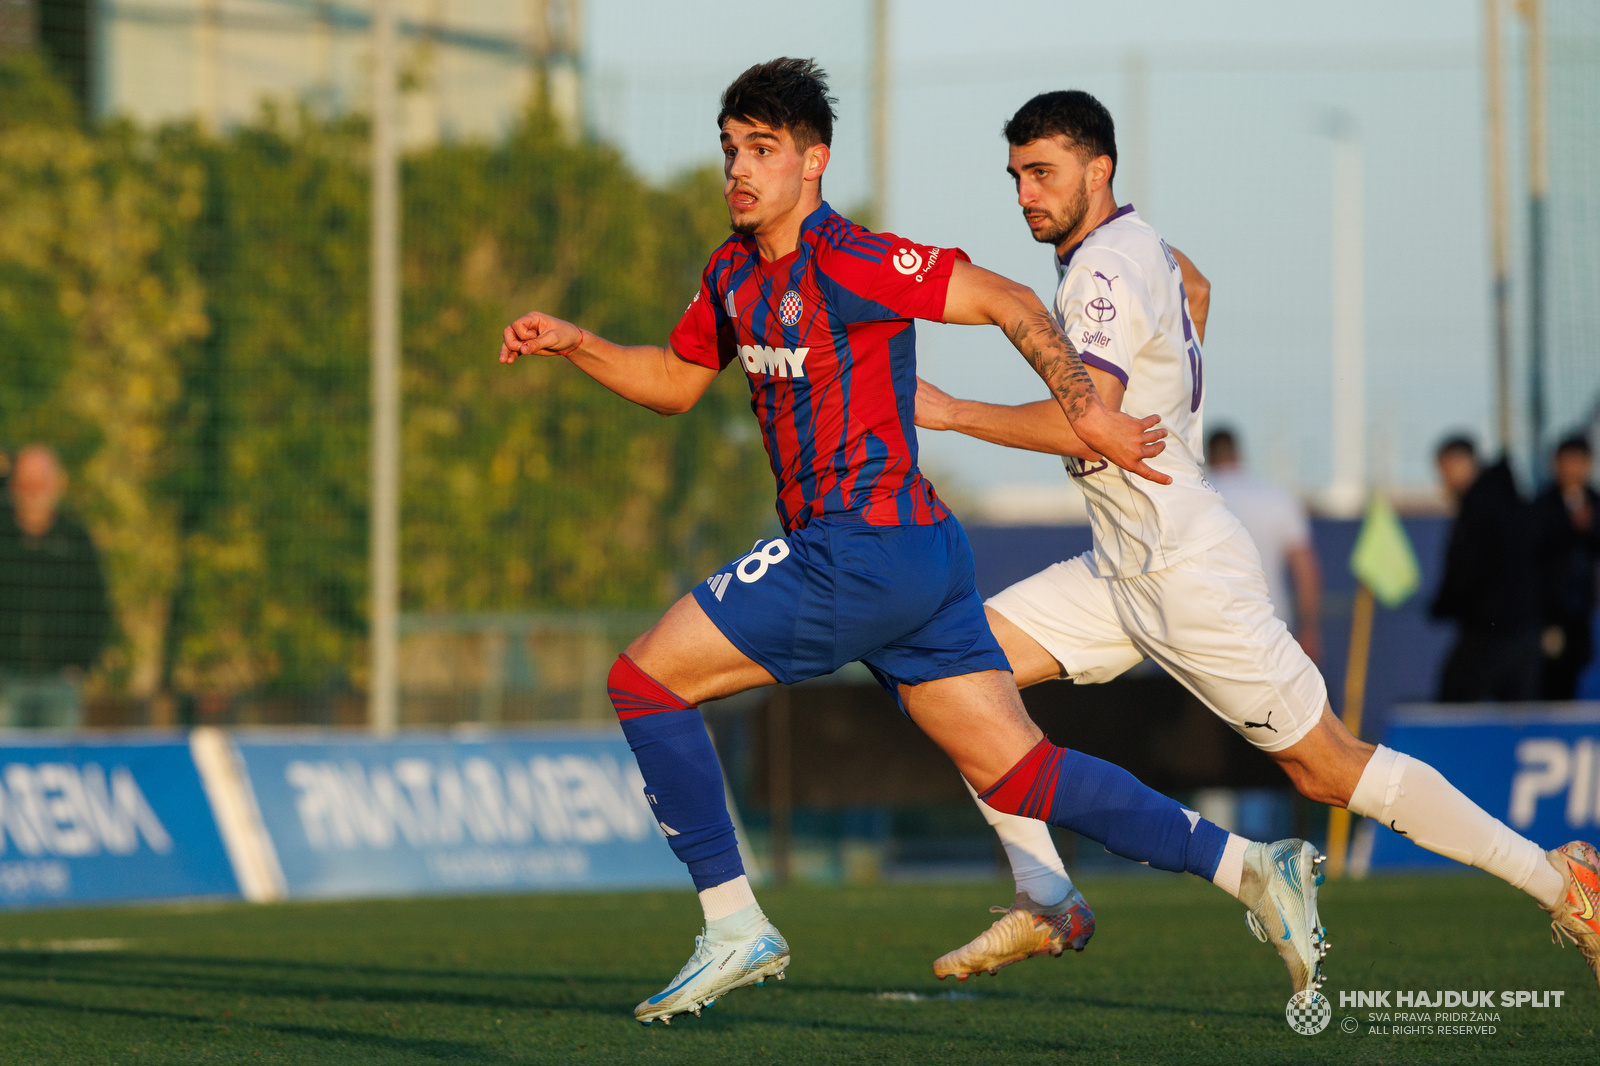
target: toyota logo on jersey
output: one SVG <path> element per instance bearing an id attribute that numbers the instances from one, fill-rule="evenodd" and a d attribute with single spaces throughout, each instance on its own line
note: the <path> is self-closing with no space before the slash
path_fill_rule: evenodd
<path id="1" fill-rule="evenodd" d="M 780 307 L 780 320 L 784 326 L 793 326 L 798 322 L 802 313 L 802 302 L 799 293 L 794 290 L 787 290 L 782 297 Z"/>
<path id="2" fill-rule="evenodd" d="M 1101 323 L 1114 319 L 1116 315 L 1116 308 L 1109 299 L 1102 297 L 1096 297 L 1087 304 L 1086 313 L 1093 321 Z"/>

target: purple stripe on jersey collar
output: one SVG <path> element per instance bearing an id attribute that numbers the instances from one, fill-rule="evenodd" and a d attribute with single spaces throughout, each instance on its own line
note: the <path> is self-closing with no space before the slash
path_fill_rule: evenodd
<path id="1" fill-rule="evenodd" d="M 1112 375 L 1120 380 L 1125 388 L 1128 383 L 1127 373 L 1121 368 L 1110 362 L 1091 353 L 1080 353 L 1080 358 L 1083 363 L 1101 370 Z"/>
<path id="2" fill-rule="evenodd" d="M 1111 222 L 1134 212 L 1134 207 L 1130 202 L 1123 205 L 1096 226 L 1090 231 L 1091 235 L 1095 231 Z M 1073 256 L 1087 238 L 1087 233 L 1083 239 L 1072 245 L 1063 256 L 1057 256 L 1059 265 L 1063 269 L 1069 266 Z"/>

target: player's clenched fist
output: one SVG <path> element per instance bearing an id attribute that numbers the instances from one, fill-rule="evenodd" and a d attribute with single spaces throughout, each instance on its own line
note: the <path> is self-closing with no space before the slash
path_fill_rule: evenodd
<path id="1" fill-rule="evenodd" d="M 585 331 L 573 324 L 539 312 L 530 312 L 513 321 L 505 328 L 498 361 L 509 365 L 522 355 L 561 356 L 570 355 L 581 346 Z"/>

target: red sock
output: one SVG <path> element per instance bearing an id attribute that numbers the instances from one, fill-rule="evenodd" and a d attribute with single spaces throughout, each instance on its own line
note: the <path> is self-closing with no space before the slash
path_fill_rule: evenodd
<path id="1" fill-rule="evenodd" d="M 1042 820 L 1047 820 L 1055 792 L 1063 750 L 1044 738 L 997 782 L 981 794 L 981 798 L 996 810 Z"/>
<path id="2" fill-rule="evenodd" d="M 694 706 L 684 701 L 640 669 L 627 655 L 619 656 L 607 676 L 608 692 L 621 721 L 664 711 L 689 709 Z"/>

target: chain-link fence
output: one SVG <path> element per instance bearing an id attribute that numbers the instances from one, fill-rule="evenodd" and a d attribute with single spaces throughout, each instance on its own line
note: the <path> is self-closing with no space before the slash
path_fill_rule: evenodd
<path id="1" fill-rule="evenodd" d="M 5 1 L 8 42 L 0 56 L 0 447 L 9 469 L 0 532 L 0 694 L 15 724 L 74 723 L 86 697 L 89 723 L 362 721 L 367 668 L 369 403 L 369 131 L 354 88 L 343 110 L 312 94 L 280 93 L 246 113 L 148 110 L 160 120 L 97 119 L 84 57 L 46 36 L 55 8 Z M 726 228 L 714 179 L 699 173 L 670 185 L 645 184 L 609 149 L 577 137 L 550 105 L 560 100 L 561 64 L 475 27 L 496 5 L 401 5 L 408 59 L 406 107 L 417 111 L 422 59 L 434 62 L 441 122 L 410 140 L 403 161 L 402 611 L 419 619 L 405 639 L 402 722 L 580 717 L 592 710 L 592 662 L 608 662 L 627 638 L 597 616 L 523 613 L 660 608 L 770 524 L 770 478 L 756 437 L 743 424 L 744 385 L 728 375 L 689 417 L 664 420 L 618 400 L 556 360 L 501 367 L 494 356 L 504 322 L 531 307 L 549 308 L 619 341 L 660 343 Z M 242 70 L 281 61 L 331 26 L 339 85 L 360 80 L 364 12 L 343 4 L 175 2 L 101 7 L 97 66 L 126 95 L 117 64 L 148 63 L 127 41 L 212 49 L 208 63 Z M 448 137 L 449 114 L 471 110 L 475 79 L 495 82 L 482 110 L 504 121 Z M 170 71 L 144 88 L 156 97 L 188 83 Z M 520 80 L 483 75 L 493 65 L 521 64 Z"/>
<path id="2" fill-rule="evenodd" d="M 370 3 L 356 0 L 0 0 L 0 458 L 9 479 L 0 507 L 0 686 L 7 722 L 73 721 L 85 696 L 91 723 L 363 721 L 367 678 L 369 395 L 368 315 Z M 594 714 L 597 668 L 655 611 L 770 525 L 770 481 L 738 379 L 728 375 L 691 416 L 664 421 L 623 403 L 560 364 L 497 366 L 493 349 L 504 321 L 534 305 L 554 309 L 620 341 L 660 342 L 726 225 L 711 172 L 682 170 L 711 156 L 715 92 L 739 62 L 682 47 L 701 31 L 678 23 L 654 65 L 597 64 L 580 94 L 583 14 L 576 0 L 400 0 L 403 168 L 402 721 L 509 721 Z M 1600 9 L 1578 0 L 1549 0 L 1548 420 L 1551 435 L 1589 419 L 1600 396 L 1600 154 Z M 1154 183 L 1153 129 L 1171 140 L 1173 86 L 1216 103 L 1206 134 L 1231 145 L 1312 121 L 1299 111 L 1261 128 L 1260 84 L 1308 78 L 1332 98 L 1353 78 L 1468 92 L 1477 70 L 1465 44 L 1434 56 L 1347 48 L 1312 69 L 1275 51 L 1089 55 L 1072 76 L 1113 102 L 1126 141 L 1124 194 L 1182 206 L 1176 177 Z M 955 139 L 1000 151 L 995 131 L 1008 106 L 1061 77 L 1053 57 L 1031 50 L 1013 62 L 908 60 L 895 69 L 905 106 L 895 135 L 931 154 Z M 828 195 L 845 210 L 864 205 L 869 191 L 867 6 L 838 3 L 831 65 L 841 102 L 840 144 Z M 1219 334 L 1216 402 L 1304 416 L 1283 397 L 1312 395 L 1321 349 L 1250 380 Z M 927 154 L 897 171 L 898 212 L 940 213 Z M 996 194 L 960 206 L 998 234 L 1017 229 L 995 157 Z M 1262 465 L 1293 480 L 1298 436 L 1275 441 L 1264 422 Z M 1423 361 L 1391 360 L 1375 339 L 1372 360 L 1408 390 Z M 1284 313 L 1283 335 L 1308 344 L 1303 318 Z M 1394 449 L 1423 454 L 1431 440 L 1403 438 Z M 1272 218 L 1307 214 L 1285 200 Z M 605 138 L 631 145 L 631 165 Z"/>
<path id="3" fill-rule="evenodd" d="M 1600 141 L 1595 134 L 1600 130 L 1600 5 L 1582 0 L 1546 0 L 1548 11 L 1549 162 L 1547 308 L 1548 375 L 1544 395 L 1548 431 L 1542 444 L 1547 448 L 1565 434 L 1583 428 L 1600 435 Z"/>

